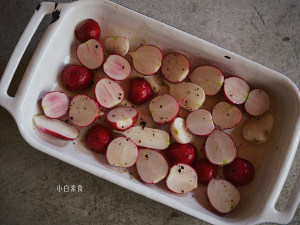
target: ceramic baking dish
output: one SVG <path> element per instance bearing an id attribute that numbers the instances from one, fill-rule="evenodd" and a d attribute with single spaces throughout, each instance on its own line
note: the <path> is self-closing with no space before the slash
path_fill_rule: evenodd
<path id="1" fill-rule="evenodd" d="M 286 76 L 198 38 L 111 2 L 102 0 L 89 0 L 63 4 L 57 4 L 44 2 L 39 5 L 21 37 L 13 53 L 0 82 L 0 104 L 9 111 L 14 118 L 23 137 L 30 145 L 43 152 L 109 181 L 154 200 L 198 218 L 214 224 L 254 224 L 264 222 L 288 223 L 292 219 L 300 199 L 300 182 L 299 178 L 284 210 L 279 212 L 275 209 L 275 205 L 289 171 L 299 143 L 300 119 L 300 97 L 298 89 Z M 72 61 L 74 56 L 73 48 L 75 26 L 88 17 L 99 21 L 103 36 L 122 35 L 128 37 L 133 49 L 139 45 L 147 43 L 159 46 L 164 52 L 177 51 L 187 55 L 191 62 L 192 67 L 203 64 L 210 64 L 218 66 L 227 74 L 242 76 L 251 86 L 265 88 L 272 98 L 272 113 L 275 120 L 271 138 L 267 143 L 261 147 L 252 145 L 239 149 L 240 153 L 246 152 L 256 168 L 256 177 L 252 183 L 240 189 L 242 196 L 240 205 L 230 213 L 224 216 L 216 215 L 207 202 L 204 189 L 199 188 L 194 192 L 183 196 L 170 193 L 161 185 L 146 185 L 137 180 L 132 178 L 130 174 L 108 166 L 103 157 L 99 156 L 84 148 L 74 147 L 72 142 L 59 141 L 37 132 L 32 120 L 32 116 L 40 113 L 39 101 L 45 92 L 55 89 L 57 78 L 64 65 Z M 45 15 L 52 14 L 56 20 L 48 27 L 34 54 L 28 66 L 15 97 L 8 96 L 7 91 L 14 73 L 25 50 L 39 24 Z"/>

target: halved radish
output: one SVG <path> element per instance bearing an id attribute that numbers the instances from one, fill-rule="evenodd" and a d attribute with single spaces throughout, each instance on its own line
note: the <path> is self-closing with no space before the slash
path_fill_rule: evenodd
<path id="1" fill-rule="evenodd" d="M 255 116 L 260 116 L 267 112 L 269 109 L 271 104 L 269 95 L 263 90 L 261 89 L 253 89 L 249 94 L 247 99 L 245 103 L 245 109 L 250 115 Z"/>
<path id="2" fill-rule="evenodd" d="M 131 71 L 131 66 L 127 60 L 123 57 L 119 55 L 109 55 L 107 59 L 103 65 L 103 69 L 107 76 L 108 76 L 112 79 L 120 81 L 125 79 L 130 75 Z"/>
<path id="3" fill-rule="evenodd" d="M 250 91 L 249 85 L 242 79 L 238 77 L 231 77 L 224 80 L 224 94 L 228 101 L 234 104 L 240 105 L 238 104 L 243 104 L 246 100 Z"/>
<path id="4" fill-rule="evenodd" d="M 180 107 L 178 102 L 177 101 L 173 96 L 167 94 L 163 94 L 158 96 L 151 100 L 149 104 L 149 110 L 151 114 L 154 121 L 155 122 L 159 124 L 166 124 L 174 120 L 177 115 L 178 115 Z"/>
<path id="5" fill-rule="evenodd" d="M 61 117 L 65 115 L 67 112 L 69 108 L 69 100 L 68 96 L 64 93 L 59 91 L 54 91 L 47 93 L 43 98 L 41 104 L 44 112 L 46 116 L 52 119 L 56 119 Z"/>
<path id="6" fill-rule="evenodd" d="M 197 186 L 198 181 L 198 177 L 196 172 L 190 165 L 182 163 L 178 163 L 178 164 L 173 165 L 171 169 L 167 178 L 166 183 L 167 187 L 172 191 L 176 193 L 185 193 L 190 191 L 196 188 Z"/>
<path id="7" fill-rule="evenodd" d="M 168 173 L 169 168 L 168 164 L 166 160 L 162 154 L 154 150 L 146 149 L 139 149 L 139 155 L 136 164 L 137 171 L 141 179 L 146 183 L 150 183 L 152 184 L 157 183 L 166 177 Z"/>
<path id="8" fill-rule="evenodd" d="M 72 99 L 70 105 L 69 113 L 69 117 L 72 123 L 79 127 L 85 127 L 90 125 L 91 124 L 99 117 L 104 114 L 100 110 L 99 106 L 95 100 L 87 95 L 79 94 Z"/>
<path id="9" fill-rule="evenodd" d="M 186 126 L 189 131 L 194 134 L 200 136 L 206 136 L 212 133 L 215 128 L 215 125 L 214 125 L 211 113 L 207 110 L 205 109 L 198 109 L 198 110 L 191 112 L 187 117 L 186 122 Z"/>
<path id="10" fill-rule="evenodd" d="M 81 64 L 89 69 L 95 69 L 99 68 L 102 64 L 104 59 L 104 52 L 102 46 L 99 41 L 94 39 L 91 39 L 79 45 L 76 52 L 77 56 L 78 59 Z"/>
<path id="11" fill-rule="evenodd" d="M 54 119 L 50 119 L 43 115 L 39 115 L 41 116 L 34 116 L 33 119 L 36 125 L 39 129 L 45 133 L 60 139 L 65 140 L 73 140 L 78 136 L 79 132 L 75 127 L 67 123 L 60 120 Z"/>
<path id="12" fill-rule="evenodd" d="M 123 101 L 124 97 L 124 91 L 120 85 L 114 81 L 108 78 L 101 78 L 97 83 L 95 87 L 95 95 L 96 99 L 101 106 L 105 108 L 111 108 Z"/>
<path id="13" fill-rule="evenodd" d="M 135 143 L 127 138 L 123 137 L 117 137 L 109 143 L 109 144 L 106 151 L 106 157 L 109 164 L 113 166 L 124 167 L 129 167 L 133 166 L 136 162 L 138 157 L 138 149 Z"/>
<path id="14" fill-rule="evenodd" d="M 235 106 L 227 102 L 222 101 L 222 102 L 217 103 L 214 107 L 212 111 L 212 116 L 214 124 L 220 128 L 221 130 L 228 129 L 232 128 L 238 125 L 242 119 L 242 113 L 240 109 L 239 109 Z"/>
<path id="15" fill-rule="evenodd" d="M 179 143 L 184 144 L 191 142 L 192 138 L 192 134 L 188 131 L 185 124 L 185 120 L 179 117 L 177 117 L 171 124 L 170 128 L 170 132 L 175 141 Z"/>
<path id="16" fill-rule="evenodd" d="M 194 83 L 200 86 L 204 91 L 206 95 L 211 96 L 216 95 L 220 90 L 223 84 L 224 80 L 224 76 L 221 70 L 217 67 L 208 65 L 203 65 L 205 66 L 200 66 L 194 69 L 194 70 L 189 76 L 190 80 Z"/>
<path id="17" fill-rule="evenodd" d="M 158 47 L 151 45 L 146 45 L 141 47 L 140 47 L 134 52 L 129 52 L 133 59 L 133 65 L 137 72 L 144 75 L 151 75 L 155 73 L 160 69 L 163 56 L 161 51 Z"/>
<path id="18" fill-rule="evenodd" d="M 236 145 L 231 136 L 223 131 L 216 129 L 215 129 L 212 134 L 209 135 L 206 141 L 205 146 L 205 152 L 208 160 L 212 163 L 216 165 L 225 165 L 230 163 L 235 159 L 237 154 L 237 150 Z"/>
<path id="19" fill-rule="evenodd" d="M 150 85 L 153 93 L 163 94 L 164 93 L 169 93 L 169 89 L 167 85 L 163 82 L 160 75 L 156 74 L 155 74 L 151 76 L 145 76 L 144 78 Z"/>
<path id="20" fill-rule="evenodd" d="M 178 53 L 172 53 L 166 56 L 165 56 L 162 62 L 162 65 L 161 70 L 164 77 L 169 81 L 174 83 L 178 83 L 182 81 L 186 78 L 189 73 L 190 67 L 190 63 L 187 57 L 182 54 Z"/>
<path id="21" fill-rule="evenodd" d="M 121 107 L 118 107 L 111 109 L 107 115 L 107 120 L 108 122 L 114 129 L 119 130 L 124 130 L 128 129 L 134 125 L 138 117 L 138 111 L 135 109 L 131 107 L 125 107 L 119 106 Z"/>
<path id="22" fill-rule="evenodd" d="M 236 187 L 234 185 L 227 181 L 222 179 L 212 179 L 209 183 L 207 189 L 207 196 L 210 203 L 213 208 L 220 213 L 224 214 L 229 212 L 232 210 L 239 204 L 240 200 L 240 193 Z"/>
<path id="23" fill-rule="evenodd" d="M 124 56 L 128 53 L 129 47 L 129 42 L 127 38 L 123 37 L 110 37 L 105 39 L 105 46 L 108 51 L 112 53 L 117 54 Z"/>

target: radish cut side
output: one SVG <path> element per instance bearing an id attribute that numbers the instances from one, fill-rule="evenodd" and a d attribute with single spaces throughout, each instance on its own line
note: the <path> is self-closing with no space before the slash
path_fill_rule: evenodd
<path id="1" fill-rule="evenodd" d="M 158 123 L 159 124 L 166 124 L 174 120 L 177 115 L 178 115 L 180 107 L 179 104 L 176 99 L 172 96 L 167 94 L 163 94 L 156 97 L 150 102 L 149 106 L 149 110 L 153 118 L 154 122 Z"/>
<path id="2" fill-rule="evenodd" d="M 191 142 L 192 138 L 192 134 L 188 131 L 185 125 L 185 120 L 179 117 L 177 117 L 171 124 L 170 128 L 170 132 L 175 141 L 181 144 L 185 144 Z"/>
<path id="3" fill-rule="evenodd" d="M 176 164 L 171 168 L 168 176 L 166 182 L 167 187 L 172 191 L 176 193 L 185 193 L 190 191 L 196 188 L 197 186 L 198 181 L 198 177 L 196 171 L 190 166 L 186 164 L 182 163 L 177 163 L 179 164 Z"/>
<path id="4" fill-rule="evenodd" d="M 188 116 L 186 120 L 186 126 L 189 131 L 194 134 L 200 136 L 206 136 L 212 133 L 215 128 L 212 117 L 211 113 L 208 110 L 204 109 L 198 109 L 198 110 L 191 112 Z"/>
<path id="5" fill-rule="evenodd" d="M 118 55 L 124 56 L 128 53 L 129 47 L 129 42 L 127 38 L 123 37 L 110 37 L 105 39 L 105 46 L 108 51 L 115 54 L 120 54 Z"/>
<path id="6" fill-rule="evenodd" d="M 69 112 L 69 117 L 72 123 L 79 127 L 84 127 L 88 126 L 94 122 L 97 118 L 103 114 L 100 109 L 96 101 L 92 98 L 86 95 L 81 95 L 81 94 L 76 96 L 71 100 Z"/>
<path id="7" fill-rule="evenodd" d="M 78 59 L 81 64 L 89 69 L 95 69 L 99 68 L 102 64 L 104 59 L 104 52 L 102 46 L 99 41 L 94 39 L 91 39 L 79 45 L 76 52 L 77 56 Z"/>
<path id="8" fill-rule="evenodd" d="M 127 60 L 123 57 L 119 55 L 110 55 L 107 59 L 105 63 L 103 65 L 103 69 L 106 74 L 112 79 L 120 81 L 125 79 L 130 75 L 131 71 L 131 66 Z"/>
<path id="9" fill-rule="evenodd" d="M 224 92 L 225 96 L 229 102 L 239 105 L 239 104 L 243 104 L 246 100 L 250 91 L 250 89 L 247 83 L 242 79 L 238 77 L 231 77 L 224 80 Z"/>
<path id="10" fill-rule="evenodd" d="M 128 129 L 134 125 L 137 119 L 138 115 L 138 111 L 135 109 L 131 107 L 117 107 L 113 109 L 107 114 L 107 120 L 110 125 L 115 129 L 120 130 L 124 130 Z"/>
<path id="11" fill-rule="evenodd" d="M 161 70 L 163 75 L 167 80 L 171 82 L 176 83 L 183 81 L 187 76 L 189 73 L 190 67 L 190 63 L 187 57 L 179 53 L 172 53 L 163 58 Z"/>
<path id="12" fill-rule="evenodd" d="M 69 99 L 65 93 L 57 91 L 53 91 L 46 94 L 43 98 L 41 104 L 44 112 L 46 116 L 52 119 L 56 119 L 61 117 L 65 115 L 67 112 L 69 108 Z"/>
<path id="13" fill-rule="evenodd" d="M 194 70 L 190 75 L 189 77 L 192 82 L 200 86 L 204 91 L 206 95 L 211 96 L 216 95 L 220 90 L 223 84 L 224 80 L 224 76 L 221 70 L 218 68 L 214 66 L 204 65 L 206 66 L 200 66 L 195 69 Z"/>
<path id="14" fill-rule="evenodd" d="M 231 136 L 226 133 L 223 131 L 216 129 L 213 133 L 209 135 L 206 141 L 205 146 L 205 152 L 207 157 L 210 162 L 214 164 L 219 166 L 221 165 L 225 165 L 230 163 L 236 158 L 237 152 L 236 145 Z"/>
<path id="15" fill-rule="evenodd" d="M 207 196 L 210 203 L 214 209 L 220 213 L 227 213 L 231 211 L 239 204 L 240 200 L 240 193 L 236 187 L 234 185 L 227 181 L 222 179 L 212 179 L 209 183 L 207 189 Z"/>
<path id="16" fill-rule="evenodd" d="M 269 95 L 263 90 L 261 89 L 253 89 L 249 94 L 247 99 L 245 103 L 245 109 L 250 115 L 255 116 L 260 116 L 267 112 L 269 109 L 271 104 Z"/>
<path id="17" fill-rule="evenodd" d="M 138 157 L 138 149 L 135 143 L 132 141 L 124 137 L 118 137 L 111 141 L 108 146 L 106 152 L 106 157 L 109 164 L 113 166 L 124 167 L 130 167 L 134 165 L 135 164 Z"/>
<path id="18" fill-rule="evenodd" d="M 167 162 L 163 155 L 156 151 L 148 149 L 139 149 L 139 155 L 136 164 L 137 171 L 141 179 L 146 183 L 150 183 L 152 184 L 157 183 L 166 177 L 168 173 L 169 167 Z"/>
<path id="19" fill-rule="evenodd" d="M 34 116 L 33 119 L 36 125 L 39 129 L 45 133 L 60 139 L 65 140 L 73 140 L 78 136 L 79 132 L 75 127 L 71 125 L 60 120 L 54 119 L 50 119 L 46 117 L 43 115 L 39 116 Z"/>
<path id="20" fill-rule="evenodd" d="M 235 106 L 227 102 L 218 102 L 214 107 L 212 111 L 212 115 L 214 123 L 217 126 L 221 129 L 223 130 L 232 128 L 238 125 L 240 122 L 242 118 L 242 113 L 240 109 L 239 109 Z"/>
<path id="21" fill-rule="evenodd" d="M 95 95 L 98 102 L 102 107 L 107 108 L 111 108 L 123 101 L 124 97 L 124 91 L 119 84 L 112 80 L 107 78 L 101 78 L 97 83 L 95 87 Z"/>

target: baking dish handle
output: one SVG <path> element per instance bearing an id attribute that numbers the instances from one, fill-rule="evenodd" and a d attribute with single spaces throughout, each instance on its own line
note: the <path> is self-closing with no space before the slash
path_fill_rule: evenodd
<path id="1" fill-rule="evenodd" d="M 2 106 L 13 115 L 15 110 L 17 97 L 13 97 L 9 96 L 7 92 L 12 79 L 22 57 L 26 49 L 32 38 L 40 23 L 46 14 L 51 14 L 55 7 L 55 3 L 49 2 L 41 2 L 37 7 L 34 13 L 25 29 L 22 34 L 11 56 L 7 65 L 0 81 L 0 105 Z"/>

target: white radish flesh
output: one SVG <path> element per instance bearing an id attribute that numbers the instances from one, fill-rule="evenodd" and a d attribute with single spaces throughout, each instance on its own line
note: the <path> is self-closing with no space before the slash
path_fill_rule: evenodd
<path id="1" fill-rule="evenodd" d="M 205 109 L 198 109 L 198 110 L 191 112 L 188 116 L 186 120 L 186 126 L 189 131 L 194 134 L 198 136 L 206 136 L 212 133 L 215 128 L 215 125 L 214 125 L 211 113 L 207 110 Z"/>
<path id="2" fill-rule="evenodd" d="M 162 80 L 158 74 L 155 74 L 151 76 L 144 76 L 144 78 L 150 85 L 153 93 L 163 94 L 164 93 L 169 93 L 169 89 L 168 87 Z"/>
<path id="3" fill-rule="evenodd" d="M 69 108 L 69 99 L 67 95 L 65 93 L 57 91 L 53 91 L 46 94 L 43 98 L 41 104 L 44 112 L 46 116 L 52 119 L 56 119 L 61 117 L 65 115 L 67 112 Z"/>
<path id="4" fill-rule="evenodd" d="M 170 128 L 170 132 L 175 141 L 181 144 L 185 144 L 191 142 L 192 138 L 192 134 L 188 131 L 185 125 L 185 120 L 179 117 L 177 117 L 171 124 Z"/>
<path id="5" fill-rule="evenodd" d="M 250 115 L 255 116 L 260 116 L 267 112 L 270 108 L 270 104 L 271 104 L 269 95 L 263 90 L 261 89 L 253 89 L 249 94 L 247 99 L 245 103 L 245 109 Z"/>
<path id="6" fill-rule="evenodd" d="M 110 37 L 105 39 L 105 48 L 111 53 L 118 54 L 122 56 L 124 56 L 128 53 L 129 47 L 129 42 L 127 38 L 123 37 Z"/>
<path id="7" fill-rule="evenodd" d="M 243 104 L 246 100 L 250 91 L 249 85 L 242 79 L 238 77 L 231 77 L 224 80 L 224 94 L 228 101 L 234 104 L 240 105 L 238 104 Z"/>
<path id="8" fill-rule="evenodd" d="M 138 117 L 138 111 L 135 109 L 131 107 L 125 107 L 119 106 L 121 107 L 118 107 L 111 109 L 107 115 L 107 120 L 110 125 L 115 129 L 120 130 L 124 130 L 128 129 L 133 126 L 136 121 Z"/>
<path id="9" fill-rule="evenodd" d="M 103 65 L 103 69 L 106 74 L 112 79 L 117 80 L 119 81 L 124 80 L 130 75 L 131 71 L 131 66 L 127 60 L 123 57 L 119 55 L 109 55 L 107 59 Z"/>

